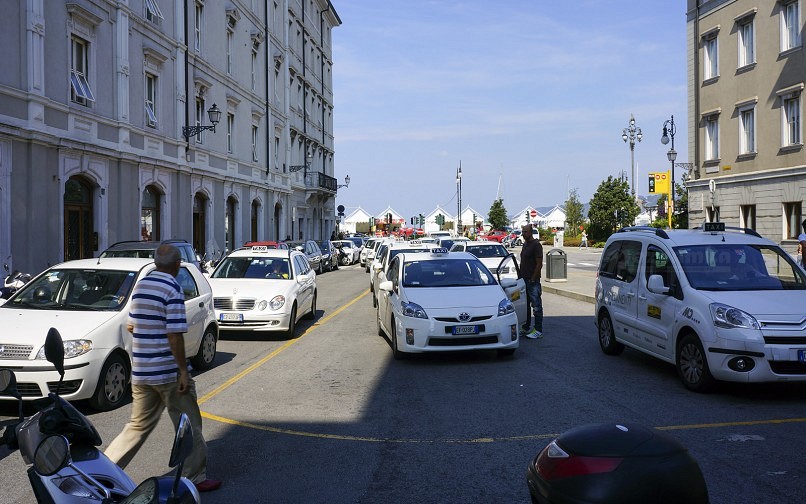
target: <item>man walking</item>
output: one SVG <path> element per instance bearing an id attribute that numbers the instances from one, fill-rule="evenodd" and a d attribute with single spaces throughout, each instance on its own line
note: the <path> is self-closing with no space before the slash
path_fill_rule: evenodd
<path id="1" fill-rule="evenodd" d="M 522 235 L 524 242 L 520 256 L 520 273 L 526 284 L 527 297 L 531 310 L 527 307 L 527 319 L 521 328 L 521 336 L 531 339 L 542 338 L 543 328 L 542 289 L 540 282 L 543 262 L 543 248 L 539 241 L 533 237 L 532 225 L 528 224 L 522 227 Z M 530 326 L 534 317 L 534 328 Z"/>
<path id="2" fill-rule="evenodd" d="M 133 401 L 131 417 L 121 433 L 114 439 L 105 452 L 107 456 L 124 469 L 156 426 L 164 409 L 167 408 L 175 429 L 183 412 L 188 415 L 193 430 L 194 448 L 183 469 L 183 475 L 189 478 L 201 492 L 215 490 L 221 486 L 221 480 L 206 479 L 207 446 L 202 433 L 202 422 L 194 382 L 188 371 L 186 360 L 183 333 L 187 331 L 187 325 L 183 291 L 175 279 L 180 270 L 181 258 L 179 250 L 170 244 L 161 244 L 155 252 L 156 269 L 139 281 L 133 290 L 128 329 L 132 334 L 132 395 Z"/>

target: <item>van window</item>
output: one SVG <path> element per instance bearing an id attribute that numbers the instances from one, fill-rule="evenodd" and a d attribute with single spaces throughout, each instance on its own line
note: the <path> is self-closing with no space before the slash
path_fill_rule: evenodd
<path id="1" fill-rule="evenodd" d="M 647 248 L 647 258 L 645 268 L 645 281 L 647 281 L 651 275 L 656 274 L 663 277 L 664 285 L 669 288 L 671 293 L 682 300 L 682 295 L 674 268 L 669 256 L 662 250 L 658 247 L 650 244 Z"/>
<path id="2" fill-rule="evenodd" d="M 640 241 L 626 240 L 618 240 L 611 243 L 603 253 L 599 272 L 600 276 L 617 279 L 629 283 L 636 279 L 642 246 Z"/>

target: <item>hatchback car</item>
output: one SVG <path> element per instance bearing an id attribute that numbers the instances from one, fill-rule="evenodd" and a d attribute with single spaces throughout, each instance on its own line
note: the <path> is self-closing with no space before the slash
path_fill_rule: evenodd
<path id="1" fill-rule="evenodd" d="M 338 269 L 340 256 L 339 251 L 332 241 L 328 240 L 323 240 L 318 243 L 322 256 L 322 262 L 325 271 L 332 271 Z"/>
<path id="2" fill-rule="evenodd" d="M 0 357 L 4 366 L 14 369 L 19 381 L 19 390 L 26 399 L 40 398 L 55 390 L 59 380 L 58 373 L 46 364 L 43 347 L 46 335 L 51 327 L 57 328 L 64 338 L 66 372 L 59 394 L 70 400 L 88 399 L 93 407 L 100 410 L 112 410 L 125 402 L 131 373 L 132 336 L 126 329 L 132 289 L 137 281 L 155 269 L 154 260 L 137 258 L 99 258 L 69 261 L 47 269 L 26 285 L 0 307 L 0 326 L 4 327 L 0 342 Z M 210 285 L 195 265 L 183 262 L 176 280 L 184 291 L 188 331 L 184 334 L 185 352 L 195 369 L 212 368 L 218 337 Z"/>
<path id="3" fill-rule="evenodd" d="M 244 330 L 284 332 L 287 338 L 293 338 L 296 324 L 302 316 L 312 320 L 315 316 L 317 291 L 316 276 L 304 254 L 296 250 L 281 250 L 257 246 L 250 249 L 242 249 L 232 253 L 222 260 L 210 276 L 216 317 L 222 331 Z"/>
<path id="4" fill-rule="evenodd" d="M 601 257 L 595 289 L 595 316 L 601 350 L 607 354 L 618 355 L 627 346 L 675 365 L 684 386 L 695 391 L 706 391 L 718 380 L 741 382 L 806 381 L 806 319 L 803 308 L 806 304 L 806 275 L 790 256 L 775 243 L 750 230 L 728 230 L 723 223 L 707 223 L 699 230 L 663 230 L 641 227 L 626 228 L 608 238 Z"/>
<path id="5" fill-rule="evenodd" d="M 292 241 L 286 242 L 289 248 L 297 250 L 303 253 L 309 261 L 311 268 L 319 274 L 323 273 L 325 269 L 325 264 L 322 257 L 322 252 L 318 244 L 313 240 L 307 240 L 303 241 Z"/>
<path id="6" fill-rule="evenodd" d="M 435 249 L 427 253 L 401 253 L 392 260 L 385 278 L 378 286 L 378 300 L 377 317 L 378 335 L 388 335 L 395 359 L 403 359 L 410 353 L 495 349 L 501 355 L 512 355 L 519 346 L 519 324 L 515 306 L 509 295 L 489 270 L 472 254 L 461 252 L 449 253 L 444 249 Z M 513 282 L 507 289 L 517 289 L 517 284 Z M 516 302 L 525 303 L 525 297 Z"/>
<path id="7" fill-rule="evenodd" d="M 157 248 L 164 243 L 170 244 L 178 248 L 181 255 L 182 261 L 194 264 L 201 270 L 200 260 L 198 254 L 190 243 L 185 240 L 173 239 L 161 241 L 123 241 L 115 243 L 101 253 L 99 257 L 130 257 L 149 258 L 153 259 Z"/>

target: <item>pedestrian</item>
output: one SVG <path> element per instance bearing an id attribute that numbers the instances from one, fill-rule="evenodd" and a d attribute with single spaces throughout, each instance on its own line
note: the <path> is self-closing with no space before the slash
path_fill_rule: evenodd
<path id="1" fill-rule="evenodd" d="M 799 259 L 799 263 L 802 268 L 806 268 L 806 261 L 803 260 L 806 255 L 806 218 L 802 223 L 802 227 L 803 233 L 799 234 L 798 239 L 798 251 L 800 256 Z"/>
<path id="2" fill-rule="evenodd" d="M 520 276 L 525 280 L 527 296 L 527 320 L 521 327 L 520 335 L 530 339 L 542 338 L 543 332 L 542 288 L 540 283 L 543 261 L 543 249 L 539 240 L 534 238 L 531 224 L 522 226 L 522 235 L 524 242 L 520 255 Z M 534 321 L 534 327 L 532 327 L 532 317 Z"/>
<path id="3" fill-rule="evenodd" d="M 587 235 L 585 231 L 586 230 L 583 230 L 581 236 L 581 240 L 580 247 L 588 248 Z"/>
<path id="4" fill-rule="evenodd" d="M 155 252 L 156 269 L 140 280 L 134 287 L 127 328 L 132 334 L 132 410 L 130 419 L 122 431 L 111 443 L 105 453 L 112 461 L 125 468 L 156 426 L 166 407 L 175 429 L 183 412 L 188 415 L 192 427 L 194 443 L 193 449 L 183 468 L 183 475 L 192 481 L 200 492 L 215 490 L 221 486 L 221 480 L 208 479 L 206 475 L 207 447 L 202 432 L 202 423 L 194 381 L 188 372 L 183 333 L 187 331 L 187 325 L 183 291 L 175 279 L 179 271 L 181 258 L 179 250 L 171 244 L 161 244 Z"/>

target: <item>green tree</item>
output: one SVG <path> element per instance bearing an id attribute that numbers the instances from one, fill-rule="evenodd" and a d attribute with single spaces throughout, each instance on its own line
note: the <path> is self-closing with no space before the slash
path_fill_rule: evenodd
<path id="1" fill-rule="evenodd" d="M 676 229 L 686 229 L 689 227 L 688 210 L 688 193 L 684 186 L 675 183 L 675 188 L 676 198 L 673 219 L 673 224 Z"/>
<path id="2" fill-rule="evenodd" d="M 568 226 L 566 230 L 569 236 L 577 236 L 580 232 L 579 227 L 583 224 L 584 220 L 583 212 L 584 206 L 579 200 L 577 188 L 574 188 L 571 192 L 568 199 L 565 203 L 566 222 Z"/>
<path id="3" fill-rule="evenodd" d="M 499 198 L 500 199 L 495 200 L 491 206 L 488 215 L 488 221 L 492 227 L 492 229 L 499 230 L 509 225 L 509 220 L 507 216 L 507 212 L 503 204 L 503 200 Z"/>
<path id="4" fill-rule="evenodd" d="M 603 241 L 619 228 L 631 225 L 639 213 L 640 209 L 631 193 L 629 183 L 625 180 L 611 176 L 602 182 L 591 200 L 588 215 L 590 223 L 590 235 L 594 240 Z"/>

